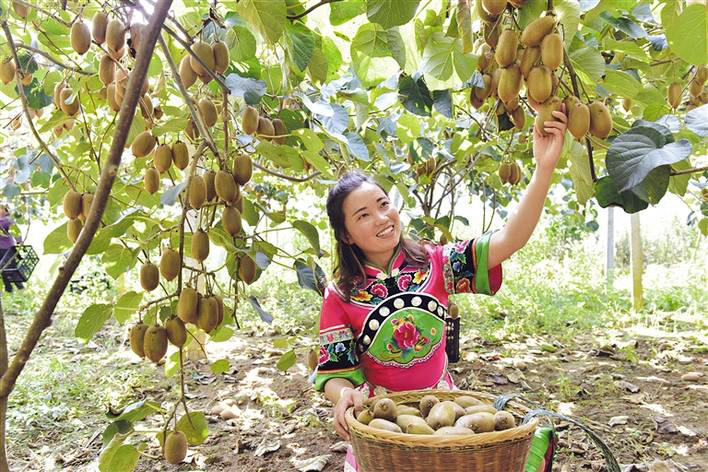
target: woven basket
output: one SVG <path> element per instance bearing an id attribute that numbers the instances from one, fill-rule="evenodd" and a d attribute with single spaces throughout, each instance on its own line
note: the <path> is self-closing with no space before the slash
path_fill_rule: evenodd
<path id="1" fill-rule="evenodd" d="M 345 412 L 353 448 L 361 472 L 388 472 L 392 471 L 423 472 L 463 471 L 472 472 L 524 472 L 527 457 L 532 437 L 537 425 L 537 420 L 503 431 L 457 436 L 416 435 L 390 432 L 372 428 L 357 421 L 354 416 L 352 407 Z M 411 404 L 418 403 L 423 396 L 432 394 L 442 401 L 453 400 L 459 396 L 468 395 L 490 404 L 494 401 L 495 397 L 490 394 L 458 390 L 453 391 L 435 390 L 419 390 L 385 394 L 385 396 L 397 403 Z M 522 418 L 529 409 L 509 401 L 504 410 L 512 412 L 517 418 Z M 373 405 L 380 397 L 373 397 L 365 401 L 365 406 Z"/>

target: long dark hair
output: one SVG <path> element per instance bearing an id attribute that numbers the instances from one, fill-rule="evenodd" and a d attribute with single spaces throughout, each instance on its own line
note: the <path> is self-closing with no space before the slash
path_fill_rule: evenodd
<path id="1" fill-rule="evenodd" d="M 366 276 L 363 265 L 366 259 L 362 250 L 355 244 L 349 244 L 345 242 L 345 216 L 343 212 L 343 202 L 348 195 L 364 183 L 368 183 L 378 186 L 388 196 L 387 192 L 374 180 L 368 176 L 358 171 L 351 171 L 341 177 L 335 185 L 329 192 L 326 206 L 330 224 L 333 229 L 336 242 L 336 260 L 333 275 L 335 283 L 348 303 L 352 289 L 366 281 Z M 405 264 L 415 267 L 425 267 L 428 262 L 428 255 L 425 247 L 426 241 L 417 242 L 405 237 L 401 234 L 400 243 L 405 259 Z"/>

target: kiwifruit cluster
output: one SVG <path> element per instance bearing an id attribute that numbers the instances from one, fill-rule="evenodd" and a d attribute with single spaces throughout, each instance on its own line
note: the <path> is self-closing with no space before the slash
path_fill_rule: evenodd
<path id="1" fill-rule="evenodd" d="M 134 325 L 130 330 L 129 334 L 131 349 L 134 353 L 140 357 L 147 358 L 156 363 L 162 359 L 166 353 L 168 344 L 168 337 L 166 327 L 158 324 L 148 326 L 141 321 Z"/>
<path id="2" fill-rule="evenodd" d="M 144 175 L 144 188 L 148 193 L 153 194 L 159 189 L 160 175 L 162 173 L 168 172 L 173 163 L 181 170 L 187 167 L 189 160 L 188 150 L 186 144 L 180 141 L 175 142 L 171 146 L 165 143 L 159 144 L 149 131 L 144 131 L 135 138 L 132 145 L 133 154 L 137 157 L 141 157 L 145 156 L 154 150 L 152 166 L 147 168 Z"/>
<path id="3" fill-rule="evenodd" d="M 369 408 L 362 410 L 355 418 L 361 423 L 377 429 L 399 433 L 422 435 L 467 435 L 505 430 L 516 427 L 516 420 L 510 412 L 502 410 L 497 411 L 492 404 L 486 403 L 471 396 L 464 395 L 456 397 L 453 401 L 441 401 L 434 395 L 426 395 L 417 403 L 404 403 L 396 404 L 391 398 L 383 398 L 378 400 Z"/>
<path id="4" fill-rule="evenodd" d="M 64 212 L 68 219 L 67 228 L 67 237 L 72 244 L 76 242 L 83 227 L 84 223 L 88 217 L 91 205 L 93 201 L 93 193 L 82 193 L 72 190 L 66 191 L 63 201 L 63 206 Z"/>
<path id="5" fill-rule="evenodd" d="M 522 171 L 521 173 L 521 168 L 516 162 L 512 161 L 512 162 L 505 161 L 500 164 L 498 171 L 499 178 L 503 184 L 509 183 L 513 186 L 518 184 L 521 179 Z"/>
<path id="6" fill-rule="evenodd" d="M 184 286 L 181 291 L 178 300 L 176 312 L 177 318 L 172 318 L 180 321 L 183 326 L 190 323 L 209 333 L 213 331 L 223 322 L 225 309 L 223 301 L 221 297 L 209 293 L 203 295 L 199 293 L 192 286 Z M 183 342 L 177 346 L 179 347 L 184 343 Z"/>
<path id="7" fill-rule="evenodd" d="M 692 78 L 689 84 L 689 97 L 687 105 L 687 109 L 690 110 L 699 107 L 708 103 L 708 90 L 705 89 L 706 82 L 708 81 L 708 66 L 704 65 L 696 67 Z"/>
<path id="8" fill-rule="evenodd" d="M 281 145 L 285 143 L 285 137 L 289 132 L 284 122 L 278 118 L 271 120 L 268 117 L 260 116 L 258 111 L 254 106 L 247 105 L 242 112 L 242 131 L 247 134 L 251 135 L 256 134 L 259 138 L 268 140 Z"/>
<path id="9" fill-rule="evenodd" d="M 211 44 L 199 40 L 190 46 L 192 51 L 201 61 L 201 62 L 190 54 L 186 54 L 180 62 L 178 71 L 181 80 L 185 88 L 189 88 L 195 83 L 198 77 L 204 83 L 209 83 L 212 79 L 204 65 L 216 73 L 223 74 L 228 67 L 230 59 L 229 50 L 225 43 L 218 41 Z"/>

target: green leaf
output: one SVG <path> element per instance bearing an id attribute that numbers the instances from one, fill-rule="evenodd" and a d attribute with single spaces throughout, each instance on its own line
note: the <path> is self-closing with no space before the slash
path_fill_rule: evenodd
<path id="1" fill-rule="evenodd" d="M 584 82 L 592 83 L 595 82 L 600 82 L 605 72 L 605 62 L 603 57 L 596 49 L 587 47 L 575 50 L 569 54 L 571 61 L 576 72 L 580 74 Z"/>
<path id="2" fill-rule="evenodd" d="M 240 0 L 236 6 L 236 10 L 242 18 L 248 22 L 263 35 L 265 39 L 272 43 L 276 43 L 283 33 L 283 26 L 290 21 L 286 17 L 287 13 L 286 0 Z"/>
<path id="3" fill-rule="evenodd" d="M 423 52 L 423 56 L 422 69 L 424 74 L 428 74 L 439 80 L 444 81 L 448 80 L 452 76 L 453 70 L 453 52 L 455 48 L 455 39 L 444 36 L 442 33 L 436 32 L 430 36 Z"/>
<path id="4" fill-rule="evenodd" d="M 708 218 L 702 218 L 698 224 L 698 226 L 704 236 L 708 236 Z"/>
<path id="5" fill-rule="evenodd" d="M 708 103 L 699 107 L 689 111 L 686 115 L 686 126 L 689 130 L 702 137 L 708 137 Z"/>
<path id="6" fill-rule="evenodd" d="M 78 322 L 75 329 L 75 336 L 86 343 L 96 334 L 110 317 L 112 312 L 112 305 L 108 304 L 93 304 L 85 309 Z"/>
<path id="7" fill-rule="evenodd" d="M 137 309 L 143 297 L 144 293 L 140 292 L 129 291 L 121 296 L 115 304 L 114 315 L 117 321 L 122 324 L 126 322 Z"/>
<path id="8" fill-rule="evenodd" d="M 622 71 L 608 70 L 607 69 L 605 79 L 602 85 L 611 92 L 624 97 L 631 98 L 635 98 L 638 93 L 642 88 L 641 83 L 628 73 Z"/>
<path id="9" fill-rule="evenodd" d="M 415 81 L 409 76 L 403 76 L 399 82 L 399 96 L 405 108 L 412 113 L 421 116 L 430 116 L 433 103 L 433 99 L 422 77 Z"/>
<path id="10" fill-rule="evenodd" d="M 221 359 L 212 363 L 210 366 L 211 371 L 215 374 L 218 375 L 228 371 L 230 367 L 230 363 L 228 359 Z"/>
<path id="11" fill-rule="evenodd" d="M 140 455 L 136 447 L 130 444 L 123 444 L 117 448 L 110 461 L 106 470 L 113 472 L 130 472 L 134 471 L 137 465 Z"/>
<path id="12" fill-rule="evenodd" d="M 699 65 L 708 63 L 708 11 L 708 5 L 695 4 L 685 7 L 679 16 L 678 11 L 678 2 L 670 2 L 662 8 L 661 21 L 664 27 L 669 46 L 673 52 L 683 60 L 691 64 Z"/>
<path id="13" fill-rule="evenodd" d="M 330 22 L 333 26 L 337 26 L 347 22 L 352 19 L 360 15 L 365 13 L 365 9 L 364 0 L 345 0 L 341 1 L 335 2 L 330 5 Z"/>
<path id="14" fill-rule="evenodd" d="M 232 32 L 229 36 L 234 38 L 234 46 L 231 47 L 230 51 L 232 59 L 236 61 L 245 61 L 255 56 L 257 49 L 257 43 L 255 38 L 251 32 L 244 26 L 234 26 Z"/>
<path id="15" fill-rule="evenodd" d="M 183 432 L 186 436 L 188 443 L 193 446 L 202 444 L 208 436 L 208 431 L 207 422 L 204 413 L 200 412 L 192 412 L 188 415 L 182 416 L 177 423 L 176 430 Z"/>
<path id="16" fill-rule="evenodd" d="M 68 239 L 66 232 L 67 223 L 63 223 L 63 224 L 51 231 L 46 237 L 44 241 L 43 250 L 44 254 L 62 254 L 71 244 Z"/>
<path id="17" fill-rule="evenodd" d="M 300 23 L 294 24 L 287 23 L 285 34 L 286 39 L 290 52 L 290 56 L 300 72 L 304 72 L 311 60 L 315 47 L 315 39 L 313 33 L 307 27 Z"/>
<path id="18" fill-rule="evenodd" d="M 285 372 L 294 365 L 295 365 L 297 358 L 294 350 L 290 350 L 281 356 L 278 361 L 276 365 L 277 368 L 282 371 Z"/>
<path id="19" fill-rule="evenodd" d="M 577 30 L 580 23 L 580 16 L 581 12 L 578 0 L 555 0 L 553 5 L 556 16 L 560 25 L 558 29 L 563 31 L 564 39 L 566 46 L 570 44 Z"/>
<path id="20" fill-rule="evenodd" d="M 351 49 L 352 53 L 357 52 L 372 57 L 384 57 L 391 56 L 392 52 L 389 43 L 389 36 L 386 30 L 379 24 L 368 23 L 361 26 L 352 40 L 351 45 Z"/>
<path id="21" fill-rule="evenodd" d="M 222 326 L 215 331 L 210 334 L 209 339 L 210 342 L 223 342 L 229 340 L 233 336 L 234 332 L 233 330 L 225 326 Z"/>
<path id="22" fill-rule="evenodd" d="M 570 166 L 569 170 L 579 204 L 584 205 L 594 194 L 593 182 L 586 148 L 573 139 L 569 152 L 569 156 Z"/>
<path id="23" fill-rule="evenodd" d="M 319 239 L 319 235 L 317 229 L 310 223 L 306 221 L 302 220 L 297 220 L 292 223 L 294 227 L 304 235 L 308 240 L 310 244 L 315 250 L 318 254 L 321 252 Z"/>
<path id="24" fill-rule="evenodd" d="M 380 24 L 385 28 L 389 28 L 405 24 L 413 18 L 417 9 L 420 0 L 366 0 L 367 16 L 371 22 Z"/>
<path id="25" fill-rule="evenodd" d="M 641 199 L 651 204 L 656 205 L 663 197 L 668 189 L 670 176 L 671 166 L 659 166 L 661 167 L 654 168 L 640 184 L 632 188 L 631 191 Z"/>
<path id="26" fill-rule="evenodd" d="M 626 213 L 634 213 L 646 209 L 649 204 L 630 191 L 619 193 L 611 177 L 606 176 L 599 179 L 595 184 L 595 192 L 598 203 L 603 209 L 611 205 L 622 207 Z"/>
<path id="27" fill-rule="evenodd" d="M 686 174 L 682 175 L 670 176 L 669 189 L 672 193 L 682 196 L 686 193 L 691 176 L 690 174 Z M 687 160 L 680 161 L 671 165 L 671 168 L 675 171 L 687 170 L 692 168 L 690 160 L 686 159 Z"/>

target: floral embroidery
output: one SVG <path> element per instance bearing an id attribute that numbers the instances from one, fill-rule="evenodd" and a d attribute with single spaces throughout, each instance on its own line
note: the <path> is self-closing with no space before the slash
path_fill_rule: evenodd
<path id="1" fill-rule="evenodd" d="M 460 254 L 464 254 L 465 251 L 468 245 L 468 241 L 460 241 L 462 242 L 456 242 L 454 245 L 454 251 Z"/>
<path id="2" fill-rule="evenodd" d="M 405 355 L 409 353 L 413 350 L 417 352 L 421 350 L 426 345 L 430 343 L 430 339 L 421 335 L 419 328 L 413 323 L 414 317 L 410 315 L 404 318 L 390 321 L 394 327 L 392 338 L 392 342 L 387 344 L 387 350 L 394 354 L 401 354 Z"/>
<path id="3" fill-rule="evenodd" d="M 346 328 L 335 329 L 325 333 L 320 333 L 320 343 L 322 345 L 345 341 L 349 340 L 353 338 L 352 329 L 348 327 Z"/>
<path id="4" fill-rule="evenodd" d="M 335 352 L 338 353 L 342 352 L 346 350 L 346 348 L 343 343 L 337 343 L 335 347 Z"/>
<path id="5" fill-rule="evenodd" d="M 380 284 L 375 284 L 370 288 L 370 292 L 380 298 L 386 298 L 388 295 L 388 291 L 384 285 Z"/>
<path id="6" fill-rule="evenodd" d="M 448 244 L 443 247 L 442 262 L 443 260 L 443 273 L 447 292 L 451 294 L 473 292 L 473 282 L 476 270 L 475 260 L 473 253 L 475 244 L 473 240 L 468 240 Z"/>
<path id="7" fill-rule="evenodd" d="M 328 351 L 322 346 L 320 346 L 319 364 L 323 364 L 331 359 Z"/>
<path id="8" fill-rule="evenodd" d="M 364 302 L 369 302 L 373 297 L 373 295 L 363 290 L 357 290 L 355 295 L 352 295 L 351 299 L 355 301 Z"/>
<path id="9" fill-rule="evenodd" d="M 368 285 L 353 289 L 350 296 L 352 301 L 372 305 L 377 305 L 387 298 L 401 292 L 411 292 L 421 290 L 425 284 L 429 282 L 430 266 L 426 269 L 404 270 L 393 269 L 389 278 L 383 272 L 379 272 L 376 276 L 368 276 Z"/>
<path id="10" fill-rule="evenodd" d="M 410 285 L 412 279 L 411 275 L 406 274 L 398 278 L 398 286 L 402 291 L 406 291 Z"/>
<path id="11" fill-rule="evenodd" d="M 456 288 L 456 293 L 467 293 L 471 291 L 470 288 L 470 280 L 467 278 L 462 278 L 457 281 L 455 288 Z"/>
<path id="12" fill-rule="evenodd" d="M 415 272 L 415 274 L 413 278 L 413 283 L 417 285 L 421 283 L 427 277 L 428 273 L 427 271 L 420 271 L 420 270 Z"/>

